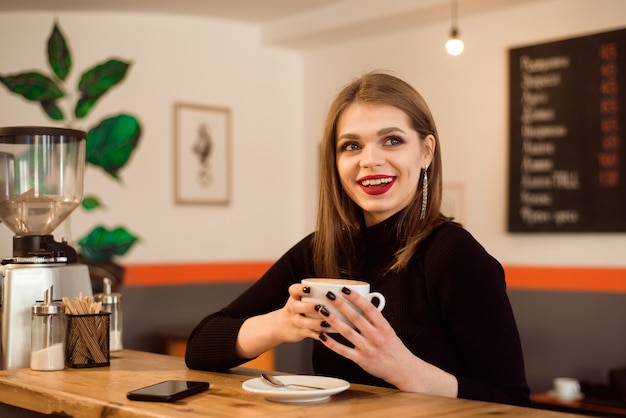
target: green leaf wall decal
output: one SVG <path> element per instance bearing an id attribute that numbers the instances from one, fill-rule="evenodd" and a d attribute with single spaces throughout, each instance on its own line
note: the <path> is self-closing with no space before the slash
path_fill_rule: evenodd
<path id="1" fill-rule="evenodd" d="M 99 262 L 105 262 L 110 260 L 113 256 L 125 254 L 139 239 L 122 227 L 118 227 L 112 230 L 108 230 L 104 227 L 100 225 L 94 228 L 91 232 L 81 238 L 78 243 L 84 256 L 89 260 Z"/>
<path id="2" fill-rule="evenodd" d="M 141 133 L 141 128 L 136 118 L 130 115 L 124 114 L 119 114 L 117 116 L 105 119 L 97 126 L 89 131 L 87 136 L 86 157 L 88 162 L 102 168 L 114 178 L 119 179 L 118 170 L 124 166 L 128 161 L 133 151 L 136 147 Z"/>
<path id="3" fill-rule="evenodd" d="M 38 101 L 55 100 L 64 97 L 64 93 L 56 84 L 52 79 L 38 72 L 26 72 L 14 75 L 0 76 L 0 81 L 12 92 L 18 94 L 31 101 Z"/>
<path id="4" fill-rule="evenodd" d="M 97 97 L 103 94 L 123 80 L 130 64 L 116 59 L 111 59 L 102 64 L 97 65 L 91 69 L 86 71 L 81 77 L 78 88 L 80 92 L 82 92 L 84 97 Z"/>
<path id="5" fill-rule="evenodd" d="M 74 112 L 76 118 L 81 119 L 85 117 L 89 112 L 99 98 L 100 96 L 94 97 L 82 97 L 77 101 L 76 106 Z"/>
<path id="6" fill-rule="evenodd" d="M 99 199 L 95 196 L 91 195 L 83 197 L 82 206 L 85 210 L 89 211 L 93 210 L 102 206 L 102 204 Z"/>
<path id="7" fill-rule="evenodd" d="M 57 105 L 56 101 L 50 100 L 42 100 L 41 103 L 42 108 L 51 119 L 60 121 L 64 119 L 64 115 L 62 109 Z"/>
<path id="8" fill-rule="evenodd" d="M 71 55 L 64 38 L 57 24 L 55 23 L 53 30 L 48 40 L 47 50 L 48 54 L 48 61 L 50 66 L 56 75 L 60 80 L 65 81 L 70 71 L 72 63 Z"/>

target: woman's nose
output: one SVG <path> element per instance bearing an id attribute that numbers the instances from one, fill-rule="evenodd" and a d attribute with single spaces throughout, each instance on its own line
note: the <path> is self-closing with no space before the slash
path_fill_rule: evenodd
<path id="1" fill-rule="evenodd" d="M 384 164 L 384 157 L 382 151 L 377 149 L 374 147 L 365 147 L 361 153 L 361 157 L 360 164 L 362 168 L 369 168 L 382 165 Z"/>

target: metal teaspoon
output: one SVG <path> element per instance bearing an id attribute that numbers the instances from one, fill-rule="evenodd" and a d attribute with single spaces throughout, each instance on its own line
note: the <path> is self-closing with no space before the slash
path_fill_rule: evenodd
<path id="1" fill-rule="evenodd" d="M 281 381 L 273 375 L 266 373 L 260 373 L 263 380 L 271 385 L 276 387 L 280 387 L 284 388 L 293 386 L 298 387 L 309 389 L 325 390 L 326 388 L 305 385 L 295 384 L 286 384 Z"/>

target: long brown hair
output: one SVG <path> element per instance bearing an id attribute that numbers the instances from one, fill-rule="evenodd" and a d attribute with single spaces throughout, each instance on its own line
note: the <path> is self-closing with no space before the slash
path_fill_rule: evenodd
<path id="1" fill-rule="evenodd" d="M 402 243 L 387 271 L 399 271 L 405 268 L 415 253 L 420 242 L 435 228 L 448 219 L 440 213 L 442 194 L 442 175 L 440 145 L 437 130 L 431 112 L 422 96 L 410 85 L 397 77 L 381 72 L 370 72 L 353 81 L 340 91 L 331 105 L 326 119 L 321 151 L 320 190 L 317 224 L 313 245 L 315 270 L 317 275 L 327 277 L 343 277 L 350 276 L 350 261 L 354 252 L 354 239 L 358 237 L 363 224 L 363 210 L 351 200 L 342 188 L 336 165 L 336 134 L 337 122 L 345 108 L 352 103 L 357 102 L 391 105 L 406 113 L 422 141 L 429 135 L 435 136 L 435 145 L 432 160 L 428 168 L 428 201 L 423 218 L 421 218 L 423 181 L 419 182 L 416 195 L 404 212 L 399 222 L 397 234 Z"/>

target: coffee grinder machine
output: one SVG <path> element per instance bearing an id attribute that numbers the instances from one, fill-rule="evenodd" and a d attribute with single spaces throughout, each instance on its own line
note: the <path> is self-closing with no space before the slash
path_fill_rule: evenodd
<path id="1" fill-rule="evenodd" d="M 33 304 L 42 300 L 46 290 L 53 286 L 55 300 L 65 296 L 71 299 L 80 295 L 92 296 L 92 289 L 87 265 L 77 264 L 77 252 L 64 240 L 56 242 L 52 233 L 59 224 L 64 221 L 81 202 L 83 195 L 83 182 L 85 163 L 86 134 L 82 131 L 70 129 L 45 127 L 0 127 L 0 220 L 14 233 L 12 257 L 3 259 L 0 266 L 0 322 L 1 342 L 0 349 L 1 369 L 29 368 L 31 344 L 31 309 Z"/>

